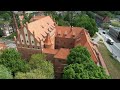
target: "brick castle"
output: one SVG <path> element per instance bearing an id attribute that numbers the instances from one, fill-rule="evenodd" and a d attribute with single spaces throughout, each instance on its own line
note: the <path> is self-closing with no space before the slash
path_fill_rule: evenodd
<path id="1" fill-rule="evenodd" d="M 89 33 L 88 32 L 86 29 L 78 27 L 58 26 L 54 20 L 49 16 L 33 16 L 35 17 L 31 18 L 30 23 L 22 24 L 23 16 L 19 16 L 20 20 L 21 27 L 18 29 L 17 27 L 17 37 L 13 37 L 15 38 L 15 42 L 17 47 L 17 50 L 21 53 L 23 58 L 28 59 L 29 59 L 32 54 L 41 53 L 47 54 L 46 55 L 48 60 L 52 62 L 54 66 L 55 76 L 56 78 L 60 78 L 63 70 L 64 66 L 67 65 L 66 61 L 68 54 L 69 56 L 70 50 L 70 49 L 74 48 L 74 47 L 79 45 L 83 46 L 87 48 L 91 55 L 92 60 L 94 60 L 94 61 L 97 65 L 101 64 L 101 60 L 100 59 L 98 50 L 96 50 L 95 45 L 91 42 Z"/>

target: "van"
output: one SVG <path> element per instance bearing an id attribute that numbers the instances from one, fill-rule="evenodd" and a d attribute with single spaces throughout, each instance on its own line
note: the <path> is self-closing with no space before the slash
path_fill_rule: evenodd
<path id="1" fill-rule="evenodd" d="M 107 42 L 112 45 L 114 44 L 114 41 L 110 38 L 109 39 L 108 37 Z"/>

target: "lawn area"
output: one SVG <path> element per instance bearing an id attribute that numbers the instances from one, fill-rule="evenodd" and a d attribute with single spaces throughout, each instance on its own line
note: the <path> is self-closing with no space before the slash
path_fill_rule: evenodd
<path id="1" fill-rule="evenodd" d="M 106 64 L 108 70 L 110 74 L 113 79 L 120 79 L 120 62 L 119 62 L 113 58 L 112 58 L 111 54 L 112 55 L 107 49 L 105 45 L 103 43 L 99 42 L 99 46 L 98 49 L 102 55 L 103 58 Z"/>
<path id="2" fill-rule="evenodd" d="M 120 27 L 120 22 L 116 21 L 112 21 L 111 24 L 116 27 Z"/>

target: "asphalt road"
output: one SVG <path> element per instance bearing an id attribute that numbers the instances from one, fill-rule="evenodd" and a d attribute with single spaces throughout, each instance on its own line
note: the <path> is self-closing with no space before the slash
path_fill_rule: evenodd
<path id="1" fill-rule="evenodd" d="M 119 47 L 120 43 L 118 42 L 117 42 L 110 36 L 109 35 L 107 32 L 104 34 L 103 33 L 104 30 L 99 30 L 99 33 L 104 39 L 106 41 L 108 37 L 112 38 L 114 42 L 114 43 L 115 44 L 111 45 L 107 43 L 107 47 L 108 46 L 111 48 L 113 55 L 118 56 L 116 57 L 120 58 L 120 45 Z"/>

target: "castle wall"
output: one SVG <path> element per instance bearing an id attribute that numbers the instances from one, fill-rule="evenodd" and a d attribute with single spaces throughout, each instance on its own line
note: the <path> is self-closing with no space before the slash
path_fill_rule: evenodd
<path id="1" fill-rule="evenodd" d="M 68 49 L 74 48 L 74 44 L 75 40 L 71 38 L 67 38 L 59 37 L 55 37 L 55 47 L 56 49 L 65 48 L 70 48 Z"/>

